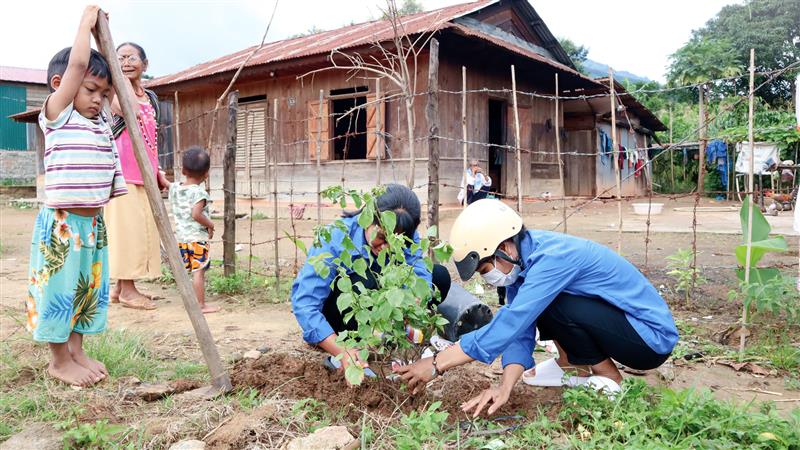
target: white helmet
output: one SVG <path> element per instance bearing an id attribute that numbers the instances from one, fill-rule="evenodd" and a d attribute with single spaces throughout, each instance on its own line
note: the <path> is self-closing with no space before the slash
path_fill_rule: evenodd
<path id="1" fill-rule="evenodd" d="M 519 233 L 523 227 L 522 218 L 512 209 L 497 199 L 481 199 L 471 204 L 464 209 L 455 220 L 450 233 L 450 243 L 453 248 L 453 258 L 460 277 L 465 281 L 471 278 L 484 258 L 493 256 L 501 243 Z"/>

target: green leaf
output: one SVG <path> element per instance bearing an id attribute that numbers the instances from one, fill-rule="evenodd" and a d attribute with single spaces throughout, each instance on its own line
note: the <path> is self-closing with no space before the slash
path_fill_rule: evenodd
<path id="1" fill-rule="evenodd" d="M 295 246 L 299 249 L 305 254 L 308 254 L 307 249 L 305 245 L 300 239 L 296 239 L 291 235 L 288 232 L 284 231 L 285 236 L 293 242 Z"/>
<path id="2" fill-rule="evenodd" d="M 404 295 L 402 291 L 398 289 L 393 289 L 392 291 L 388 292 L 386 296 L 388 301 L 388 304 L 392 307 L 396 308 L 400 307 L 403 303 Z"/>
<path id="3" fill-rule="evenodd" d="M 426 237 L 429 238 L 437 238 L 438 236 L 438 227 L 435 225 L 431 225 L 433 226 L 428 227 L 426 231 Z"/>
<path id="4" fill-rule="evenodd" d="M 354 298 L 352 294 L 348 293 L 339 295 L 337 299 L 337 305 L 338 309 L 342 312 L 347 310 L 353 304 Z"/>
<path id="5" fill-rule="evenodd" d="M 769 238 L 762 240 L 752 242 L 752 246 L 750 258 L 750 263 L 751 267 L 755 266 L 767 252 L 784 252 L 788 250 L 788 246 L 785 240 L 781 235 L 773 238 Z M 742 267 L 746 266 L 746 253 L 747 247 L 744 243 L 736 247 L 735 252 L 738 263 Z"/>
<path id="6" fill-rule="evenodd" d="M 751 196 L 748 195 L 740 210 L 740 218 L 743 235 L 743 243 L 747 240 L 749 211 L 748 204 L 753 204 L 753 217 L 752 241 L 760 241 L 768 239 L 771 228 L 761 211 L 759 206 L 754 204 Z"/>
<path id="7" fill-rule="evenodd" d="M 440 262 L 444 262 L 449 261 L 452 256 L 453 252 L 453 247 L 446 243 L 441 243 L 433 247 L 433 253 L 436 260 Z"/>
<path id="8" fill-rule="evenodd" d="M 750 279 L 749 281 L 751 285 L 756 284 L 765 284 L 770 280 L 781 276 L 779 269 L 771 268 L 752 268 L 750 271 Z M 744 281 L 745 277 L 745 270 L 740 268 L 736 272 L 739 280 Z"/>
<path id="9" fill-rule="evenodd" d="M 365 229 L 372 225 L 374 220 L 374 209 L 373 204 L 367 203 L 358 217 L 358 223 L 361 228 Z"/>
<path id="10" fill-rule="evenodd" d="M 365 377 L 364 368 L 357 364 L 349 364 L 345 370 L 345 377 L 348 382 L 352 385 L 360 385 Z"/>
<path id="11" fill-rule="evenodd" d="M 384 211 L 380 213 L 380 218 L 383 229 L 385 233 L 394 233 L 396 226 L 396 214 L 392 211 Z"/>
<path id="12" fill-rule="evenodd" d="M 366 278 L 367 265 L 366 261 L 362 258 L 357 258 L 353 263 L 352 267 L 354 272 L 363 278 Z"/>
<path id="13" fill-rule="evenodd" d="M 350 293 L 352 290 L 352 283 L 350 279 L 346 277 L 341 277 L 343 278 L 339 278 L 337 282 L 337 286 L 342 293 Z"/>

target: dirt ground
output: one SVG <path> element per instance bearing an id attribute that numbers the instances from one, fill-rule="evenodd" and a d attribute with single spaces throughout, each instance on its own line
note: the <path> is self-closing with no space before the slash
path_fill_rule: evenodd
<path id="1" fill-rule="evenodd" d="M 673 282 L 666 274 L 665 258 L 680 248 L 692 248 L 692 199 L 675 200 L 660 198 L 653 201 L 664 204 L 662 214 L 651 216 L 649 241 L 646 245 L 646 217 L 633 215 L 629 202 L 625 202 L 622 253 L 647 275 L 672 306 L 678 321 L 692 329 L 691 335 L 681 337 L 684 353 L 699 352 L 704 339 L 712 340 L 737 321 L 740 307 L 727 301 L 727 292 L 736 286 L 734 247 L 740 243 L 737 203 L 702 200 L 697 217 L 698 264 L 709 283 L 700 287 L 693 304 L 688 307 L 671 288 Z M 394 408 L 400 396 L 387 400 L 367 391 L 341 392 L 342 381 L 318 366 L 319 354 L 304 344 L 287 298 L 275 298 L 274 290 L 266 290 L 244 298 L 211 294 L 208 300 L 223 307 L 222 312 L 206 316 L 223 358 L 228 361 L 236 354 L 267 345 L 271 353 L 255 362 L 241 362 L 232 368 L 234 383 L 270 392 L 277 390 L 289 398 L 315 397 L 334 406 L 362 402 L 379 411 Z M 690 361 L 677 357 L 666 375 L 652 371 L 646 375 L 647 382 L 679 388 L 709 388 L 720 398 L 741 401 L 797 398 L 799 393 L 787 391 L 783 381 L 786 373 L 775 369 L 762 374 L 735 370 L 713 358 Z M 11 207 L 6 200 L 0 208 L 0 341 L 27 335 L 23 325 L 29 246 L 36 210 Z M 151 280 L 139 284 L 145 292 L 159 297 L 155 311 L 137 311 L 110 305 L 108 328 L 141 332 L 153 336 L 159 351 L 201 362 L 199 350 L 193 339 L 192 329 L 175 287 Z M 248 241 L 261 242 L 273 239 L 272 207 L 266 203 L 254 202 L 253 208 L 260 220 L 244 219 L 237 220 L 237 241 L 243 244 L 238 252 L 240 268 L 247 268 L 247 258 L 252 248 L 254 272 L 269 274 L 274 272 L 272 243 L 249 246 Z M 617 248 L 617 211 L 615 202 L 595 202 L 569 216 L 568 232 Z M 444 378 L 459 378 L 460 384 L 445 383 L 432 387 L 433 395 L 442 399 L 445 409 L 456 413 L 459 402 L 499 379 L 499 366 L 489 367 L 474 364 L 467 369 L 450 373 Z M 557 405 L 560 401 L 558 390 L 545 391 L 519 385 L 512 404 L 502 410 L 508 413 L 521 409 L 535 410 L 542 405 Z M 558 202 L 537 202 L 525 204 L 525 223 L 530 228 L 554 229 L 562 218 Z M 304 219 L 292 223 L 283 216 L 279 221 L 279 231 L 309 237 L 316 222 L 314 207 L 307 207 Z M 796 272 L 798 257 L 796 236 L 789 239 L 792 251 L 782 254 L 769 254 L 761 263 Z M 293 272 L 295 248 L 287 238 L 279 244 L 281 275 L 289 278 Z M 768 218 L 776 233 L 793 237 L 791 212 Z M 444 238 L 460 208 L 443 206 L 441 213 L 441 231 Z M 278 384 L 295 374 L 304 374 L 317 381 L 317 385 Z M 777 410 L 787 411 L 800 406 L 800 402 L 776 403 Z M 221 242 L 213 242 L 212 258 L 221 259 Z M 334 218 L 339 209 L 324 208 L 325 219 Z M 249 213 L 250 203 L 239 201 L 238 209 Z M 431 398 L 427 398 L 405 404 L 410 408 L 418 406 Z M 571 211 L 583 201 L 574 199 L 567 204 Z M 222 235 L 222 222 L 217 220 L 218 236 Z M 281 215 L 289 211 L 286 205 L 281 205 Z M 544 354 L 537 353 L 537 359 L 546 358 Z"/>

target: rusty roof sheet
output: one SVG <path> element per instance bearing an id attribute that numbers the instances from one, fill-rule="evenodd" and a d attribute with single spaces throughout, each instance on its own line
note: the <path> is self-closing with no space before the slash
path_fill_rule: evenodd
<path id="1" fill-rule="evenodd" d="M 46 84 L 47 80 L 47 71 L 40 69 L 23 68 L 8 66 L 0 66 L 0 81 L 4 81 L 35 84 Z"/>
<path id="2" fill-rule="evenodd" d="M 388 40 L 395 37 L 391 22 L 387 20 L 377 20 L 301 37 L 288 39 L 265 44 L 245 66 L 249 67 L 314 55 L 327 54 L 334 50 L 345 49 Z M 460 4 L 435 10 L 400 17 L 399 22 L 404 34 L 414 34 L 443 29 L 454 25 L 450 21 L 484 8 L 500 0 L 480 0 L 473 2 Z M 150 80 L 147 84 L 148 87 L 162 86 L 235 70 L 259 46 L 255 45 L 237 52 L 194 66 L 179 72 Z"/>

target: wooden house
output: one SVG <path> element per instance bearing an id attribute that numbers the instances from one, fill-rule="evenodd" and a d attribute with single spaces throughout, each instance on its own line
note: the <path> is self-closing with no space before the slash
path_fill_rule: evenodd
<path id="1" fill-rule="evenodd" d="M 217 100 L 243 61 L 247 61 L 233 88 L 239 92 L 237 130 L 237 193 L 267 196 L 276 177 L 280 197 L 315 199 L 318 169 L 322 187 L 340 183 L 353 188 L 369 188 L 377 183 L 379 168 L 381 182 L 406 182 L 411 166 L 406 108 L 395 84 L 366 71 L 323 70 L 343 60 L 340 53 L 381 60 L 380 43 L 391 52 L 395 30 L 389 20 L 378 20 L 268 44 L 257 50 L 255 46 L 147 83 L 175 113 L 167 119 L 172 138 L 163 142 L 183 149 L 190 145 L 209 146 L 212 158 L 211 188 L 213 197 L 221 197 L 223 155 L 226 142 L 227 110 L 213 112 Z M 555 130 L 554 77 L 558 73 L 562 92 L 602 91 L 605 86 L 577 72 L 572 62 L 527 0 L 481 0 L 399 18 L 400 29 L 411 39 L 431 34 L 439 41 L 439 167 L 442 203 L 454 203 L 462 177 L 462 67 L 466 67 L 466 101 L 467 159 L 478 159 L 494 180 L 494 189 L 502 196 L 516 196 L 515 116 L 513 107 L 511 65 L 515 66 L 521 154 L 523 196 L 535 196 L 544 191 L 559 192 L 558 169 L 555 153 Z M 410 64 L 416 76 L 413 105 L 414 187 L 424 201 L 426 195 L 429 127 L 425 115 L 428 75 L 429 49 L 427 44 Z M 561 113 L 559 119 L 567 147 L 595 153 L 597 134 L 570 128 L 569 115 L 594 111 L 588 107 L 578 105 Z M 594 175 L 581 169 L 587 163 L 579 158 L 566 158 L 568 177 L 576 179 L 575 186 L 595 185 Z M 161 148 L 161 154 L 172 155 L 175 148 Z M 592 195 L 579 189 L 572 195 Z M 317 143 L 321 162 L 317 168 Z M 272 111 L 277 100 L 276 120 Z"/>
<path id="2" fill-rule="evenodd" d="M 37 161 L 42 161 L 43 149 L 43 136 L 36 122 L 36 116 L 48 93 L 45 70 L 0 66 L 0 166 L 4 182 L 14 184 L 32 184 L 37 175 Z"/>

